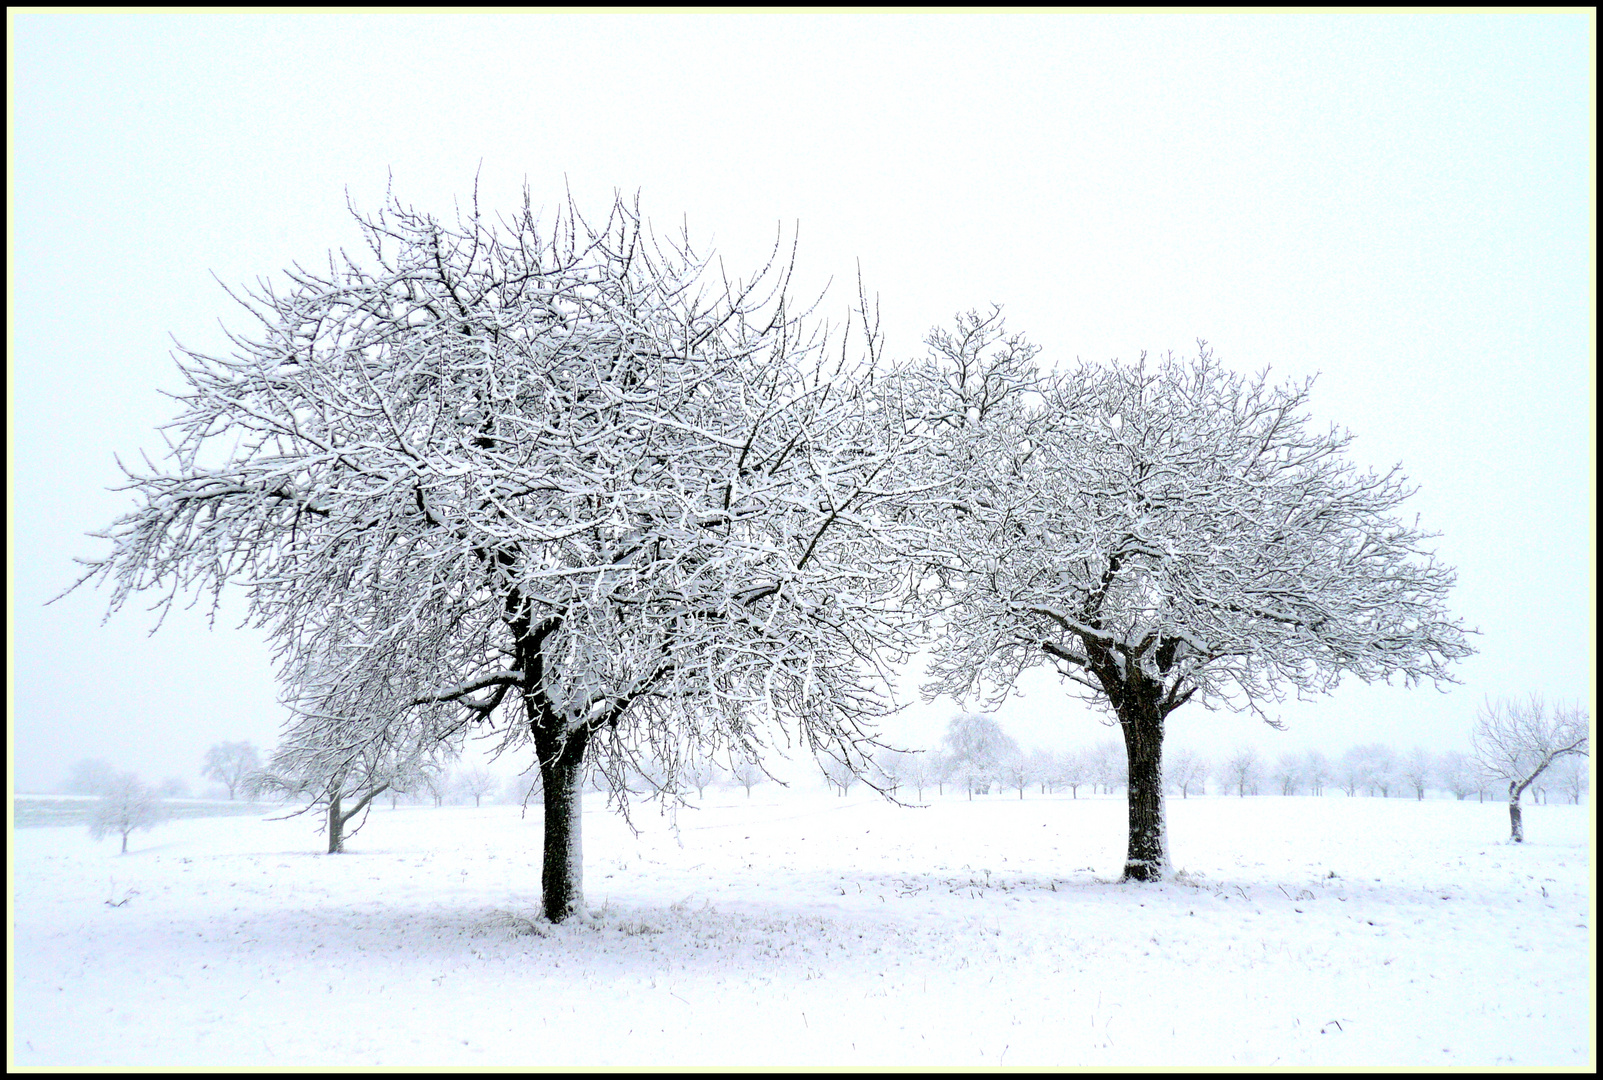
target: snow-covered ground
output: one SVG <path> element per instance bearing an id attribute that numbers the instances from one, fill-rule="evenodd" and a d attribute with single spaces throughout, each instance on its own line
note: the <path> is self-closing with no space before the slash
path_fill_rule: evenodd
<path id="1" fill-rule="evenodd" d="M 1282 797 L 1171 799 L 1168 817 L 1177 882 L 1121 886 L 1124 802 L 1120 799 L 930 797 L 928 808 L 898 808 L 870 795 L 797 794 L 764 785 L 751 795 L 719 791 L 671 821 L 649 806 L 636 811 L 637 837 L 592 794 L 585 817 L 587 919 L 553 927 L 538 920 L 540 813 L 507 806 L 377 809 L 344 856 L 321 855 L 313 821 L 233 818 L 179 820 L 131 837 L 128 856 L 78 827 L 21 828 L 12 834 L 11 1066 L 569 1065 L 1110 1066 L 1588 1066 L 1596 1063 L 1589 807 L 1527 806 L 1527 845 L 1508 845 L 1506 808 L 1470 802 Z"/>

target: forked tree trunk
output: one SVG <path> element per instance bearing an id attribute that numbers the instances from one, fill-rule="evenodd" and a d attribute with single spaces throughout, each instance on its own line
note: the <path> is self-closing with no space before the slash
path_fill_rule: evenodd
<path id="1" fill-rule="evenodd" d="M 556 924 L 584 911 L 582 884 L 582 766 L 589 733 L 577 732 L 570 736 L 559 750 L 549 755 L 543 750 L 540 756 L 544 809 L 544 843 L 542 877 L 542 906 L 546 918 Z"/>
<path id="2" fill-rule="evenodd" d="M 1120 715 L 1120 725 L 1126 746 L 1128 763 L 1127 788 L 1128 825 L 1127 855 L 1122 879 L 1145 882 L 1161 880 L 1169 870 L 1164 814 L 1162 772 L 1162 718 L 1154 703 L 1141 701 L 1137 692 Z"/>

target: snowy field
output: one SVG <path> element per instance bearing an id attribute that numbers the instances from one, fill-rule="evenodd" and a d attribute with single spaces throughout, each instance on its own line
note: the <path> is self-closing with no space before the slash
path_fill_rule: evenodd
<path id="1" fill-rule="evenodd" d="M 311 820 L 183 819 L 131 837 L 128 856 L 79 827 L 22 828 L 12 833 L 11 1066 L 1185 1066 L 1587 1066 L 1595 1063 L 1589 806 L 1527 806 L 1527 845 L 1508 845 L 1506 807 L 1437 800 L 1254 797 L 1173 799 L 1167 804 L 1177 881 L 1152 887 L 1115 884 L 1123 853 L 1123 799 L 933 797 L 928 808 L 898 808 L 869 795 L 792 794 L 765 784 L 751 795 L 719 791 L 672 821 L 649 806 L 636 812 L 637 837 L 592 794 L 585 818 L 587 918 L 555 928 L 538 920 L 540 813 L 507 806 L 377 809 L 344 856 L 321 855 Z"/>

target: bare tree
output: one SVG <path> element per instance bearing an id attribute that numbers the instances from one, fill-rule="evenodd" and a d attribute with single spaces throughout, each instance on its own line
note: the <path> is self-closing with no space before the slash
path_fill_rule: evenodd
<path id="1" fill-rule="evenodd" d="M 731 773 L 732 778 L 744 788 L 746 795 L 749 800 L 752 788 L 767 778 L 767 774 L 759 763 L 749 760 L 740 760 L 735 763 Z"/>
<path id="2" fill-rule="evenodd" d="M 1027 765 L 1032 782 L 1039 784 L 1043 795 L 1055 792 L 1055 787 L 1060 781 L 1057 755 L 1043 748 L 1036 748 L 1030 752 Z"/>
<path id="3" fill-rule="evenodd" d="M 1293 752 L 1287 752 L 1280 755 L 1271 771 L 1271 779 L 1278 788 L 1281 796 L 1290 796 L 1295 794 L 1303 778 L 1303 757 Z"/>
<path id="4" fill-rule="evenodd" d="M 1335 769 L 1335 774 L 1338 782 L 1348 797 L 1356 797 L 1358 789 L 1363 785 L 1367 770 L 1367 765 L 1361 749 L 1357 747 L 1352 747 L 1344 752 Z"/>
<path id="5" fill-rule="evenodd" d="M 1550 771 L 1557 785 L 1574 805 L 1579 805 L 1582 797 L 1589 789 L 1589 770 L 1586 756 L 1573 754 L 1564 756 L 1556 760 Z"/>
<path id="6" fill-rule="evenodd" d="M 121 854 L 126 854 L 129 834 L 136 829 L 148 830 L 166 819 L 166 814 L 161 799 L 132 773 L 115 774 L 103 787 L 99 801 L 92 808 L 89 820 L 90 836 L 96 840 L 115 834 L 121 837 Z"/>
<path id="7" fill-rule="evenodd" d="M 1037 778 L 1032 758 L 1016 745 L 1003 755 L 999 763 L 999 775 L 1006 781 L 1007 785 L 1016 789 L 1020 800 L 1024 798 L 1025 789 Z"/>
<path id="8" fill-rule="evenodd" d="M 455 780 L 460 791 L 465 795 L 474 799 L 475 807 L 480 806 L 482 797 L 496 790 L 500 783 L 495 776 L 482 768 L 475 766 L 458 773 Z"/>
<path id="9" fill-rule="evenodd" d="M 865 770 L 860 766 L 826 756 L 820 760 L 820 765 L 826 779 L 841 797 L 846 797 Z"/>
<path id="10" fill-rule="evenodd" d="M 1401 784 L 1400 767 L 1395 751 L 1386 744 L 1373 743 L 1353 748 L 1348 752 L 1356 763 L 1360 781 L 1368 790 L 1371 797 L 1378 792 L 1383 797 L 1390 797 L 1390 792 Z"/>
<path id="11" fill-rule="evenodd" d="M 230 801 L 235 799 L 236 791 L 247 777 L 261 768 L 259 754 L 255 746 L 247 741 L 217 743 L 207 750 L 203 765 L 202 775 L 226 785 Z"/>
<path id="12" fill-rule="evenodd" d="M 307 656 L 333 660 L 326 713 L 369 718 L 368 738 L 447 741 L 468 724 L 498 724 L 505 749 L 532 743 L 545 803 L 542 896 L 546 917 L 559 922 L 582 909 L 581 795 L 587 763 L 622 780 L 643 756 L 672 772 L 695 756 L 758 754 L 753 724 L 785 723 L 807 749 L 858 762 L 890 700 L 893 670 L 914 644 L 897 554 L 909 547 L 893 479 L 911 430 L 865 374 L 874 368 L 877 337 L 863 303 L 864 340 L 852 346 L 787 295 L 788 267 L 778 259 L 750 279 L 726 280 L 687 240 L 661 241 L 621 199 L 595 228 L 569 204 L 544 229 L 526 200 L 516 216 L 445 223 L 391 199 L 377 215 L 356 217 L 371 258 L 331 257 L 326 273 L 295 267 L 287 285 L 237 296 L 260 325 L 225 357 L 178 351 L 186 391 L 169 470 L 127 471 L 140 505 L 103 532 L 114 548 L 79 581 L 114 581 L 113 610 L 142 589 L 213 594 L 236 582 L 280 649 L 288 683 L 302 681 Z"/>
<path id="13" fill-rule="evenodd" d="M 1334 773 L 1331 765 L 1324 753 L 1317 749 L 1309 749 L 1303 758 L 1303 775 L 1309 786 L 1311 793 L 1317 796 L 1323 795 L 1325 785 L 1333 779 Z"/>
<path id="14" fill-rule="evenodd" d="M 922 794 L 925 787 L 937 785 L 942 766 L 940 755 L 930 750 L 907 751 L 901 762 L 902 782 L 912 784 L 915 788 L 917 800 L 922 801 Z"/>
<path id="15" fill-rule="evenodd" d="M 1090 770 L 1089 777 L 1094 786 L 1100 786 L 1103 794 L 1113 794 L 1116 788 L 1127 782 L 1127 762 L 1120 746 L 1112 740 L 1100 740 L 1086 751 L 1086 759 Z"/>
<path id="16" fill-rule="evenodd" d="M 681 766 L 680 775 L 696 788 L 698 799 L 704 798 L 705 788 L 718 779 L 719 771 L 715 763 L 705 759 L 694 759 Z"/>
<path id="17" fill-rule="evenodd" d="M 1238 797 L 1245 797 L 1248 793 L 1257 794 L 1262 774 L 1262 763 L 1256 750 L 1249 746 L 1243 746 L 1236 751 L 1220 765 L 1220 774 L 1221 785 L 1226 790 L 1234 786 Z"/>
<path id="18" fill-rule="evenodd" d="M 323 809 L 328 854 L 342 853 L 345 841 L 361 827 L 349 828 L 351 821 L 366 812 L 374 800 L 396 783 L 427 775 L 438 777 L 443 788 L 445 771 L 429 757 L 437 749 L 433 743 L 389 744 L 363 740 L 365 724 L 338 725 L 302 722 L 289 724 L 284 742 L 273 754 L 265 766 L 248 775 L 239 783 L 248 796 L 306 800 L 307 804 L 297 814 L 319 808 Z"/>
<path id="19" fill-rule="evenodd" d="M 1017 745 L 989 715 L 965 712 L 954 717 L 949 722 L 944 739 L 955 777 L 962 780 L 970 800 L 982 784 L 987 789 L 998 777 L 1005 757 L 1017 752 Z"/>
<path id="20" fill-rule="evenodd" d="M 931 563 L 947 634 L 937 643 L 927 693 L 965 697 L 982 681 L 1005 692 L 1026 667 L 1048 662 L 1114 716 L 1124 737 L 1129 783 L 1126 879 L 1160 879 L 1170 867 L 1163 829 L 1161 751 L 1165 717 L 1194 700 L 1262 712 L 1287 686 L 1301 693 L 1329 691 L 1339 679 L 1451 682 L 1449 663 L 1471 654 L 1464 627 L 1448 617 L 1445 601 L 1455 575 L 1426 549 L 1430 537 L 1395 516 L 1412 491 L 1398 469 L 1364 473 L 1347 460 L 1348 433 L 1312 429 L 1306 409 L 1311 384 L 1279 387 L 1228 373 L 1203 345 L 1198 359 L 1083 365 L 1048 379 L 1036 375 L 1023 341 L 1004 337 L 999 318 L 969 315 L 956 335 L 931 335 L 932 363 L 923 371 L 930 414 L 950 416 L 940 464 L 953 485 L 946 504 L 930 503 Z"/>
<path id="21" fill-rule="evenodd" d="M 451 793 L 451 787 L 449 774 L 444 767 L 433 763 L 407 770 L 407 775 L 413 778 L 419 789 L 430 797 L 435 808 L 440 808 Z"/>
<path id="22" fill-rule="evenodd" d="M 1437 756 L 1434 765 L 1434 775 L 1439 785 L 1454 796 L 1458 801 L 1463 801 L 1468 794 L 1477 792 L 1482 786 L 1477 777 L 1477 767 L 1470 757 L 1460 751 L 1450 751 Z"/>
<path id="23" fill-rule="evenodd" d="M 1533 694 L 1522 702 L 1488 699 L 1482 704 L 1471 739 L 1479 763 L 1485 775 L 1507 784 L 1512 842 L 1524 841 L 1520 797 L 1556 760 L 1568 755 L 1589 756 L 1589 714 L 1578 704 L 1549 708 L 1539 695 Z"/>
<path id="24" fill-rule="evenodd" d="M 1197 787 L 1200 794 L 1205 794 L 1205 783 L 1209 770 L 1209 765 L 1205 758 L 1189 746 L 1170 752 L 1165 769 L 1165 773 L 1170 784 L 1180 791 L 1183 799 L 1188 798 L 1190 787 Z"/>
<path id="25" fill-rule="evenodd" d="M 1071 787 L 1071 797 L 1077 799 L 1077 787 L 1092 782 L 1093 769 L 1089 754 L 1082 749 L 1072 749 L 1059 753 L 1058 758 L 1057 774 L 1062 782 Z"/>
<path id="26" fill-rule="evenodd" d="M 1423 800 L 1435 773 L 1435 761 L 1429 752 L 1422 747 L 1414 746 L 1398 764 L 1397 774 L 1404 783 L 1415 792 L 1417 801 Z"/>

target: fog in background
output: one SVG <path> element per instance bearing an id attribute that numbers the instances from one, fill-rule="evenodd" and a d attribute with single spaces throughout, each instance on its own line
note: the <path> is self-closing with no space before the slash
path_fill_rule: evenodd
<path id="1" fill-rule="evenodd" d="M 571 191 L 580 210 L 603 214 L 615 188 L 634 194 L 660 234 L 687 228 L 737 276 L 765 262 L 777 234 L 799 229 L 798 296 L 827 291 L 821 311 L 842 322 L 861 278 L 879 300 L 888 356 L 921 355 L 923 334 L 959 311 L 999 303 L 1048 364 L 1195 350 L 1201 337 L 1230 368 L 1294 382 L 1315 374 L 1315 424 L 1349 427 L 1360 466 L 1401 465 L 1420 490 L 1409 504 L 1460 576 L 1451 607 L 1483 635 L 1450 692 L 1345 683 L 1332 697 L 1280 704 L 1281 733 L 1254 717 L 1185 707 L 1170 716 L 1168 742 L 1217 754 L 1246 743 L 1268 752 L 1369 742 L 1461 749 L 1481 698 L 1543 690 L 1552 701 L 1593 699 L 1595 521 L 1595 18 L 1591 13 L 1525 14 L 611 13 L 7 15 L 12 62 L 8 388 L 8 726 L 14 791 L 53 788 L 79 757 L 197 782 L 204 749 L 223 739 L 273 745 L 282 719 L 269 650 L 235 594 L 209 630 L 204 606 L 156 621 L 138 599 L 102 626 L 109 590 L 81 591 L 45 607 L 106 544 L 85 536 L 133 506 L 113 459 L 164 450 L 157 426 L 176 414 L 170 334 L 200 351 L 226 351 L 221 326 L 251 328 L 223 291 L 361 244 L 346 204 L 376 210 L 391 179 L 400 199 L 448 218 L 474 194 L 488 212 L 517 207 L 525 182 L 546 215 Z M 1044 668 L 994 714 L 1021 743 L 1057 747 L 1117 737 Z M 959 703 L 918 699 L 914 671 L 903 682 L 912 705 L 885 730 L 903 745 L 933 746 Z"/>

